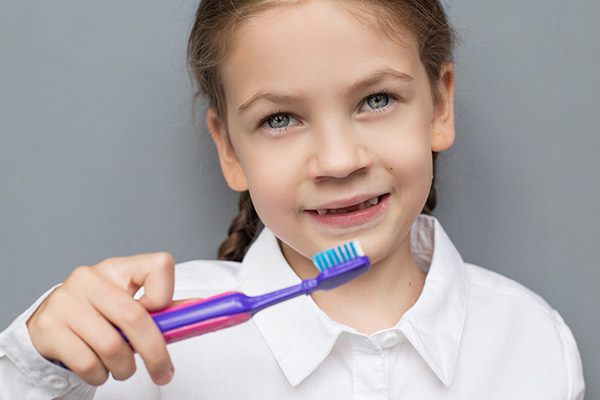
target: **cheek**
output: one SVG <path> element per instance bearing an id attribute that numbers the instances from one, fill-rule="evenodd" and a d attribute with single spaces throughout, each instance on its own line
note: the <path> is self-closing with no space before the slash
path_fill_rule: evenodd
<path id="1" fill-rule="evenodd" d="M 395 182 L 401 195 L 405 198 L 411 198 L 419 202 L 424 202 L 428 196 L 433 174 L 431 149 L 427 135 L 421 131 L 421 134 L 415 135 L 399 134 L 392 140 L 388 141 L 388 146 L 380 146 L 379 152 L 379 156 L 383 166 Z"/>
<path id="2" fill-rule="evenodd" d="M 430 135 L 432 112 L 430 103 L 425 95 L 407 105 L 400 105 L 391 117 L 383 119 L 373 130 L 378 133 L 374 137 L 373 144 L 376 148 L 377 155 L 387 170 L 393 174 L 404 183 L 424 183 L 429 188 L 432 175 L 432 161 Z"/>
<path id="3" fill-rule="evenodd" d="M 420 126 L 406 128 L 401 130 L 395 130 L 391 129 L 387 131 L 386 137 L 378 141 L 377 148 L 377 154 L 388 170 L 403 177 L 403 179 L 409 179 L 417 178 L 421 175 L 426 175 L 431 173 L 431 166 L 432 160 L 428 129 L 424 129 Z"/>
<path id="4" fill-rule="evenodd" d="M 413 151 L 400 153 L 386 165 L 389 171 L 404 185 L 409 185 L 413 187 L 425 187 L 428 189 L 431 183 L 432 175 L 432 162 L 431 151 L 426 150 L 421 152 Z"/>
<path id="5" fill-rule="evenodd" d="M 289 162 L 289 158 L 287 159 L 278 154 L 274 155 L 266 151 L 259 154 L 245 154 L 245 158 L 240 160 L 246 176 L 251 197 L 256 210 L 261 219 L 266 223 L 274 217 L 279 220 L 282 216 L 277 214 L 279 210 L 287 209 L 286 205 L 288 205 L 293 201 L 295 193 L 293 190 L 294 184 L 297 180 L 294 171 Z"/>

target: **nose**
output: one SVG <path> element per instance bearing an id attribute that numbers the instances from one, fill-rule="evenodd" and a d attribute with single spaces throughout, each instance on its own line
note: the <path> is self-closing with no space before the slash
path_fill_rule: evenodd
<path id="1" fill-rule="evenodd" d="M 366 147 L 362 142 L 360 136 L 349 126 L 343 126 L 340 124 L 333 126 L 329 125 L 313 132 L 315 136 L 315 145 L 312 158 L 310 158 L 308 171 L 310 179 L 319 180 L 330 178 L 344 178 L 360 171 L 366 171 L 371 168 L 372 162 L 371 158 Z"/>

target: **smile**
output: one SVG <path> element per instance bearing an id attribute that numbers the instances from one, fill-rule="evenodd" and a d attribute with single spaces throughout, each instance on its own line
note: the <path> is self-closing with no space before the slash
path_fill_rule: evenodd
<path id="1" fill-rule="evenodd" d="M 359 226 L 379 219 L 386 211 L 390 203 L 390 193 L 370 197 L 366 200 L 355 202 L 346 202 L 326 204 L 314 209 L 310 209 L 305 211 L 312 221 L 319 225 L 337 228 L 348 228 L 354 226 Z"/>
<path id="2" fill-rule="evenodd" d="M 325 209 L 317 209 L 316 211 L 319 216 L 323 216 L 329 214 L 345 214 L 363 210 L 374 206 L 378 204 L 382 196 L 376 196 L 365 201 L 352 206 L 343 208 Z"/>

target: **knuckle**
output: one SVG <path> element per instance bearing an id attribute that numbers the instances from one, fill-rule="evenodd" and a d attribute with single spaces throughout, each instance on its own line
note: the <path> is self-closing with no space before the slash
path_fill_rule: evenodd
<path id="1" fill-rule="evenodd" d="M 153 257 L 155 261 L 156 265 L 157 268 L 165 270 L 169 270 L 172 269 L 175 263 L 173 258 L 172 255 L 166 252 L 157 252 L 159 253 L 154 253 Z"/>
<path id="2" fill-rule="evenodd" d="M 144 323 L 150 317 L 146 310 L 142 307 L 136 304 L 136 307 L 130 307 L 124 312 L 123 317 L 123 321 L 126 326 L 133 327 L 138 327 Z"/>
<path id="3" fill-rule="evenodd" d="M 55 328 L 58 324 L 58 320 L 54 314 L 50 312 L 43 312 L 38 314 L 37 314 L 32 318 L 31 323 L 33 323 L 40 331 L 45 332 L 49 332 Z"/>
<path id="4" fill-rule="evenodd" d="M 93 374 L 100 368 L 100 364 L 99 360 L 91 357 L 82 357 L 74 362 L 73 369 L 82 375 L 88 376 Z"/>
<path id="5" fill-rule="evenodd" d="M 97 358 L 89 357 L 84 358 L 78 358 L 78 360 L 74 362 L 72 367 L 73 371 L 79 375 L 83 379 L 88 383 L 97 386 L 103 384 L 108 378 L 108 372 L 104 366 Z"/>
<path id="6" fill-rule="evenodd" d="M 70 283 L 71 281 L 80 282 L 85 282 L 89 280 L 93 273 L 91 267 L 87 266 L 81 266 L 76 268 L 75 268 L 65 283 Z"/>
<path id="7" fill-rule="evenodd" d="M 110 359 L 118 358 L 122 354 L 124 350 L 126 345 L 123 339 L 119 336 L 115 335 L 111 335 L 110 337 L 106 337 L 98 346 L 96 350 L 99 355 L 103 358 Z"/>
<path id="8" fill-rule="evenodd" d="M 119 257 L 110 257 L 103 260 L 94 266 L 94 268 L 96 268 L 100 270 L 101 271 L 105 269 L 110 267 L 112 265 L 118 264 L 120 259 Z"/>
<path id="9" fill-rule="evenodd" d="M 68 291 L 63 285 L 54 290 L 47 299 L 46 305 L 51 307 L 55 305 L 60 308 L 64 307 L 68 303 L 71 301 L 71 296 Z"/>
<path id="10" fill-rule="evenodd" d="M 118 262 L 120 258 L 118 257 L 109 257 L 105 259 L 100 263 L 105 264 L 113 264 Z"/>

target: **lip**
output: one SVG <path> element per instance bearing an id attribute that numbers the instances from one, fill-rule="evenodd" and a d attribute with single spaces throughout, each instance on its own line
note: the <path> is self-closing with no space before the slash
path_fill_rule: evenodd
<path id="1" fill-rule="evenodd" d="M 362 225 L 373 220 L 378 217 L 386 211 L 389 205 L 389 193 L 377 195 L 365 195 L 337 201 L 326 203 L 312 209 L 306 209 L 304 212 L 315 222 L 325 226 L 342 228 Z M 374 197 L 380 197 L 380 201 L 377 204 L 362 210 L 358 210 L 341 214 L 331 214 L 319 215 L 316 210 L 321 209 L 335 209 L 352 207 Z"/>
<path id="2" fill-rule="evenodd" d="M 372 198 L 377 197 L 384 195 L 384 193 L 375 193 L 371 194 L 367 194 L 355 196 L 341 200 L 337 200 L 326 203 L 324 203 L 314 207 L 311 207 L 310 211 L 321 209 L 333 209 L 348 208 L 366 201 Z"/>

